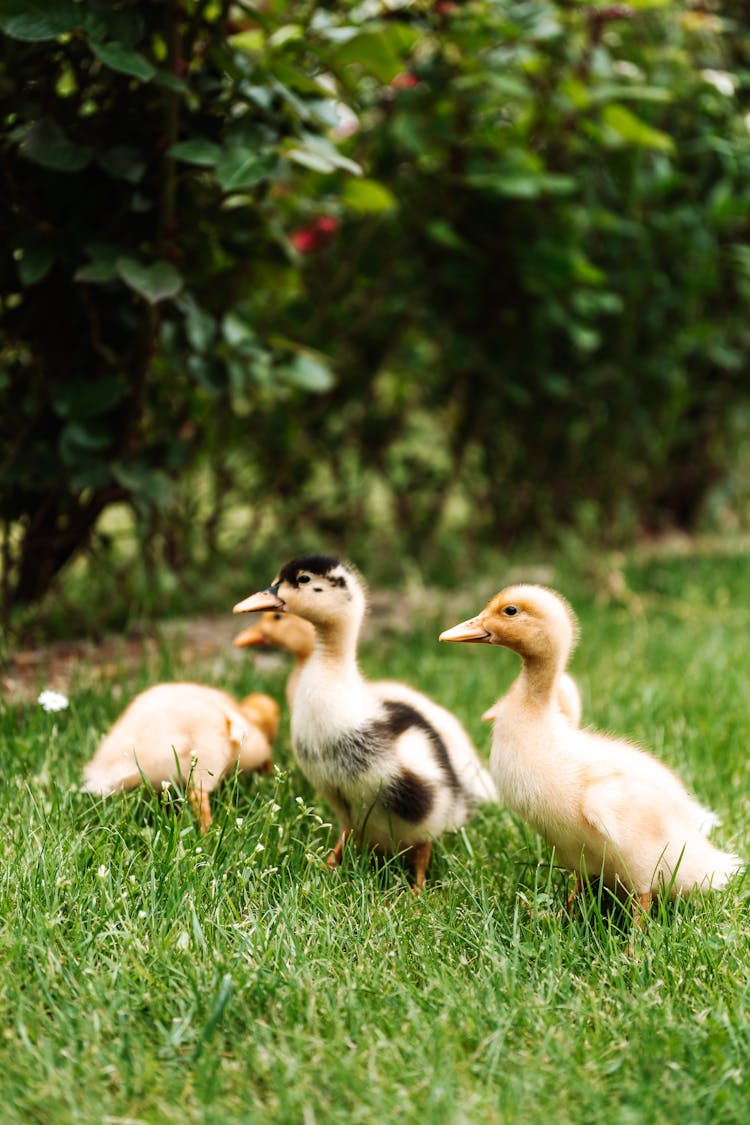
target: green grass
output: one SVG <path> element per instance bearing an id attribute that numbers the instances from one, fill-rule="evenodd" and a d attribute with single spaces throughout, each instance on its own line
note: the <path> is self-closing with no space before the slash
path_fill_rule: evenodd
<path id="1" fill-rule="evenodd" d="M 230 781 L 214 796 L 215 826 L 201 839 L 189 810 L 143 790 L 101 803 L 79 793 L 80 768 L 121 706 L 109 687 L 73 691 L 70 710 L 54 715 L 30 705 L 0 708 L 0 917 L 2 1032 L 0 1036 L 0 1102 L 5 1123 L 134 1122 L 468 1123 L 618 1121 L 745 1122 L 750 1051 L 750 962 L 747 937 L 749 888 L 740 876 L 726 894 L 659 907 L 628 951 L 628 934 L 589 898 L 580 918 L 560 917 L 569 885 L 536 837 L 503 810 L 485 810 L 461 833 L 438 843 L 425 894 L 415 900 L 398 860 L 378 867 L 352 851 L 333 876 L 322 863 L 333 838 L 327 815 L 292 763 L 286 725 L 278 742 L 274 776 Z M 717 839 L 748 856 L 748 641 L 750 570 L 746 559 L 732 556 L 631 564 L 626 573 L 642 612 L 595 604 L 581 579 L 557 580 L 578 608 L 584 633 L 572 667 L 582 686 L 588 721 L 644 741 L 669 763 L 725 820 Z M 465 593 L 413 621 L 409 630 L 371 631 L 361 658 L 368 674 L 408 679 L 457 711 L 486 753 L 490 734 L 478 716 L 512 679 L 517 661 L 505 650 L 437 645 L 437 631 L 480 607 L 482 600 Z M 257 670 L 249 660 L 228 663 L 223 685 L 237 691 L 269 690 L 282 700 L 283 673 Z M 159 675 L 197 674 L 163 658 Z M 145 668 L 127 692 L 150 682 Z"/>

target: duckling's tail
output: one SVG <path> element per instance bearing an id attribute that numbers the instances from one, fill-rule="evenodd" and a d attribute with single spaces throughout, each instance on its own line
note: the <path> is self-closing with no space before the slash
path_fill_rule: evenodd
<path id="1" fill-rule="evenodd" d="M 719 890 L 725 887 L 733 876 L 745 867 L 740 857 L 734 854 L 723 852 L 715 847 L 704 837 L 698 837 L 688 843 L 675 870 L 675 890 L 697 890 L 703 892 Z"/>
<path id="2" fill-rule="evenodd" d="M 740 857 L 735 854 L 722 852 L 717 849 L 711 849 L 715 852 L 714 866 L 710 874 L 707 889 L 717 890 L 725 887 L 731 878 L 745 867 Z"/>
<path id="3" fill-rule="evenodd" d="M 471 806 L 475 808 L 482 804 L 498 803 L 499 797 L 495 783 L 489 772 L 480 763 L 470 761 L 458 773 L 459 781 Z"/>
<path id="4" fill-rule="evenodd" d="M 132 765 L 116 770 L 97 767 L 93 762 L 84 767 L 84 782 L 81 788 L 81 792 L 87 792 L 97 796 L 106 797 L 116 792 L 133 788 L 141 782 L 142 776 L 137 768 Z"/>

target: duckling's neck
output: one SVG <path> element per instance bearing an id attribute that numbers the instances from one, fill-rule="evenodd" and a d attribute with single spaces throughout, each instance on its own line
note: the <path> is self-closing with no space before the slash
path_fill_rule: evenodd
<path id="1" fill-rule="evenodd" d="M 523 666 L 519 681 L 520 688 L 523 694 L 529 701 L 542 706 L 550 705 L 555 698 L 560 678 L 564 672 L 567 662 L 567 654 L 554 655 L 550 654 L 542 655 L 524 655 L 523 660 Z"/>
<path id="2" fill-rule="evenodd" d="M 359 630 L 359 621 L 336 621 L 316 625 L 316 637 L 315 646 L 313 651 L 315 656 L 329 664 L 352 667 L 357 664 L 357 646 Z M 306 657 L 301 663 L 306 663 Z"/>

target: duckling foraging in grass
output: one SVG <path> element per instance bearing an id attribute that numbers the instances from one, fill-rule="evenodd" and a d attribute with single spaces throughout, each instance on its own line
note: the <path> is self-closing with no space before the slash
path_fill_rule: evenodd
<path id="1" fill-rule="evenodd" d="M 458 719 L 425 696 L 401 683 L 372 685 L 363 679 L 357 663 L 357 643 L 366 603 L 363 585 L 356 569 L 334 557 L 315 555 L 294 559 L 283 567 L 269 588 L 237 603 L 235 613 L 266 610 L 297 614 L 315 626 L 314 650 L 302 667 L 292 707 L 292 741 L 296 759 L 308 780 L 333 808 L 340 825 L 340 837 L 328 860 L 331 868 L 340 861 L 343 845 L 350 834 L 384 853 L 408 851 L 415 868 L 415 890 L 422 889 L 434 837 L 461 826 L 479 804 L 497 800 L 494 785 Z"/>
<path id="2" fill-rule="evenodd" d="M 134 788 L 144 780 L 156 787 L 171 781 L 187 786 L 189 799 L 204 833 L 211 824 L 210 793 L 237 763 L 242 771 L 267 771 L 270 767 L 271 744 L 278 728 L 279 707 L 271 697 L 255 693 L 239 703 L 222 690 L 194 683 L 166 683 L 153 686 L 135 697 L 101 742 L 93 758 L 84 768 L 84 791 L 101 796 Z"/>
<path id="3" fill-rule="evenodd" d="M 494 710 L 494 727 L 490 767 L 502 800 L 541 834 L 562 864 L 580 876 L 600 877 L 610 890 L 626 889 L 646 912 L 655 893 L 675 894 L 721 888 L 742 865 L 737 856 L 718 851 L 705 836 L 718 819 L 689 794 L 675 774 L 645 751 L 628 742 L 574 726 L 562 715 L 556 692 L 577 636 L 577 622 L 567 602 L 552 590 L 532 585 L 515 585 L 498 593 L 478 616 L 443 632 L 439 640 L 502 645 L 517 653 L 523 661 L 522 672 Z"/>

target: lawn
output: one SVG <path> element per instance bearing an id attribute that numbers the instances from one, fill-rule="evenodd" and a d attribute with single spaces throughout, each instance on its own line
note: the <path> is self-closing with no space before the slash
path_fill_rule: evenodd
<path id="1" fill-rule="evenodd" d="M 561 913 L 570 884 L 534 835 L 502 809 L 485 809 L 460 833 L 438 843 L 425 894 L 415 899 L 399 861 L 378 867 L 350 850 L 340 871 L 330 874 L 323 862 L 334 835 L 327 814 L 292 763 L 286 722 L 277 743 L 275 774 L 259 779 L 232 779 L 214 798 L 215 825 L 201 838 L 189 809 L 142 790 L 103 803 L 78 792 L 81 767 L 129 694 L 158 678 L 198 677 L 236 691 L 267 690 L 283 701 L 284 668 L 246 655 L 206 669 L 186 666 L 177 652 L 129 674 L 119 700 L 112 681 L 72 689 L 70 709 L 52 714 L 31 703 L 0 705 L 0 799 L 4 824 L 0 892 L 3 1033 L 0 1042 L 0 1098 L 4 1123 L 183 1122 L 420 1123 L 746 1121 L 750 1049 L 750 961 L 747 938 L 749 885 L 740 875 L 723 895 L 660 906 L 634 941 L 590 899 L 570 922 Z M 747 555 L 711 554 L 630 560 L 625 570 L 632 596 L 626 604 L 602 600 L 569 568 L 552 579 L 578 609 L 583 635 L 572 668 L 583 690 L 586 722 L 639 739 L 671 765 L 724 822 L 716 839 L 730 849 L 749 856 L 750 768 L 748 764 L 750 577 Z M 464 591 L 411 609 L 408 628 L 370 628 L 361 656 L 368 675 L 407 679 L 456 711 L 487 755 L 490 733 L 478 716 L 510 682 L 518 663 L 505 649 L 437 645 L 437 632 L 480 608 L 493 581 L 478 594 Z"/>

